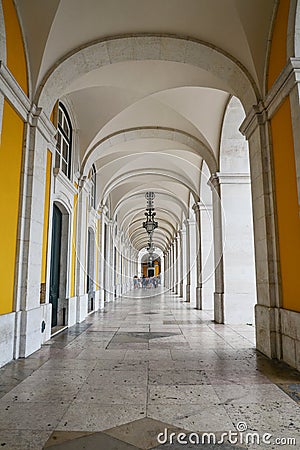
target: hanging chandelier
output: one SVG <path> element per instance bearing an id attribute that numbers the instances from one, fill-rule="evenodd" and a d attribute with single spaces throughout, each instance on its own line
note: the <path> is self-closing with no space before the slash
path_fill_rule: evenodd
<path id="1" fill-rule="evenodd" d="M 156 215 L 154 211 L 154 202 L 155 194 L 152 192 L 147 192 L 145 196 L 147 200 L 147 206 L 145 214 L 147 220 L 143 222 L 143 226 L 149 235 L 149 236 L 152 240 L 152 234 L 154 230 L 158 227 L 158 222 L 154 220 Z"/>

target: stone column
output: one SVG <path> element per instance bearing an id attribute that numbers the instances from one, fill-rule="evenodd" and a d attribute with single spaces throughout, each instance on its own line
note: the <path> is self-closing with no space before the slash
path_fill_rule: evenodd
<path id="1" fill-rule="evenodd" d="M 220 187 L 218 176 L 213 173 L 209 181 L 212 190 L 213 208 L 213 222 L 214 244 L 214 255 L 215 277 L 214 307 L 214 319 L 216 323 L 224 323 L 224 281 L 223 258 L 223 248 L 222 225 Z"/>
<path id="2" fill-rule="evenodd" d="M 178 293 L 177 288 L 178 279 L 178 275 L 177 256 L 177 250 L 176 237 L 175 237 L 172 243 L 173 259 L 173 276 L 174 274 L 173 281 L 173 292 L 177 294 Z"/>
<path id="3" fill-rule="evenodd" d="M 87 254 L 88 232 L 87 214 L 88 202 L 88 188 L 86 179 L 81 179 L 79 182 L 79 190 L 77 212 L 77 237 L 76 258 L 77 262 L 76 273 L 76 286 L 77 304 L 76 319 L 78 323 L 83 321 L 87 315 L 88 311 L 88 295 L 86 291 L 87 275 Z"/>
<path id="4" fill-rule="evenodd" d="M 176 279 L 175 288 L 175 292 L 178 296 L 179 294 L 179 290 L 180 278 L 179 280 L 180 275 L 179 258 L 179 236 L 176 236 L 174 241 L 175 253 L 175 273 Z"/>
<path id="5" fill-rule="evenodd" d="M 186 298 L 185 302 L 190 302 L 190 295 L 191 279 L 190 268 L 191 270 L 190 251 L 190 245 L 191 245 L 190 241 L 190 237 L 189 220 L 187 219 L 185 223 L 186 225 Z"/>
<path id="6" fill-rule="evenodd" d="M 172 287 L 172 268 L 171 253 L 171 249 L 169 246 L 168 253 L 168 287 L 170 291 Z"/>
<path id="7" fill-rule="evenodd" d="M 179 231 L 178 242 L 178 250 L 179 270 L 179 275 L 178 292 L 180 297 L 182 298 L 183 296 L 183 244 L 183 231 L 181 230 Z"/>
<path id="8" fill-rule="evenodd" d="M 214 249 L 213 242 L 213 227 L 212 208 L 212 204 L 207 204 L 203 205 L 200 205 L 201 217 L 201 243 L 202 265 L 202 307 L 205 309 L 213 309 L 214 283 L 214 258 L 213 253 Z"/>
<path id="9" fill-rule="evenodd" d="M 168 284 L 167 275 L 167 254 L 164 250 L 163 254 L 164 264 L 164 285 L 167 289 L 167 282 Z"/>
<path id="10" fill-rule="evenodd" d="M 111 254 L 112 250 L 111 229 L 112 221 L 106 218 L 106 244 L 105 265 L 105 281 L 104 285 L 105 293 L 105 300 L 110 302 L 111 298 L 111 260 L 112 262 Z"/>
<path id="11" fill-rule="evenodd" d="M 200 206 L 197 202 L 192 206 L 195 214 L 196 224 L 196 309 L 202 310 L 202 263 L 201 240 L 201 219 Z"/>
<path id="12" fill-rule="evenodd" d="M 185 302 L 186 300 L 186 280 L 187 282 L 186 275 L 186 230 L 184 227 L 181 231 L 181 236 L 182 256 L 182 296 L 184 300 Z"/>
<path id="13" fill-rule="evenodd" d="M 173 246 L 171 242 L 169 250 L 170 258 L 170 289 L 173 293 L 174 289 L 174 263 L 173 250 Z"/>
<path id="14" fill-rule="evenodd" d="M 253 216 L 256 271 L 257 297 L 258 303 L 255 308 L 256 336 L 256 344 L 258 349 L 269 357 L 281 359 L 282 355 L 281 338 L 280 309 L 281 305 L 279 269 L 278 265 L 279 257 L 277 245 L 275 208 L 274 177 L 272 166 L 272 147 L 270 141 L 270 130 L 266 112 L 263 105 L 257 105 L 249 114 L 241 126 L 241 131 L 248 138 L 250 161 Z"/>
<path id="15" fill-rule="evenodd" d="M 23 158 L 21 174 L 19 213 L 19 222 L 15 278 L 15 303 L 14 307 L 15 313 L 9 314 L 14 320 L 12 332 L 9 328 L 9 322 L 5 323 L 3 333 L 7 332 L 7 339 L 12 339 L 11 349 L 14 347 L 13 358 L 26 357 L 40 348 L 42 343 L 49 339 L 51 334 L 51 306 L 50 302 L 40 303 L 40 290 L 43 240 L 44 210 L 47 148 L 55 149 L 54 137 L 56 130 L 40 110 L 28 112 L 27 123 L 25 117 Z M 42 333 L 41 325 L 44 320 L 46 327 Z"/>

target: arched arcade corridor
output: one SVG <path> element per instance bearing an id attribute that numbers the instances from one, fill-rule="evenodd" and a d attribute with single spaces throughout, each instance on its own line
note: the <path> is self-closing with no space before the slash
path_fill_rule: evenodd
<path id="1" fill-rule="evenodd" d="M 216 365 L 224 363 L 224 380 L 231 386 L 225 360 L 243 360 L 253 384 L 241 373 L 233 383 L 258 393 L 256 398 L 274 396 L 285 404 L 287 416 L 295 403 L 271 383 L 275 382 L 287 393 L 288 380 L 299 381 L 296 370 L 300 370 L 300 313 L 298 264 L 300 245 L 299 210 L 299 11 L 298 0 L 242 1 L 238 0 L 110 1 L 48 0 L 44 2 L 3 0 L 0 9 L 0 168 L 2 184 L 0 195 L 2 248 L 0 254 L 0 366 L 6 376 L 24 363 L 21 379 L 25 386 L 45 371 L 84 370 L 83 377 L 92 377 L 95 370 L 112 370 L 106 358 L 131 370 L 130 362 L 140 358 L 142 373 L 146 370 L 149 383 L 144 387 L 152 399 L 156 384 L 166 386 L 166 374 L 151 374 L 151 361 L 161 360 L 154 344 L 167 354 L 169 378 L 176 386 L 178 361 L 186 361 L 184 377 L 189 380 L 215 399 L 214 404 L 225 401 Z M 226 410 L 228 422 L 216 419 L 226 412 L 221 408 L 215 411 L 215 432 L 234 425 L 237 415 L 234 399 Z M 78 424 L 72 416 L 69 431 L 97 431 L 98 427 Z M 162 421 L 162 410 L 155 413 L 155 398 L 142 414 Z M 8 394 L 23 389 L 5 379 L 4 400 L 12 401 Z M 192 430 L 192 422 L 169 417 L 172 425 Z M 130 418 L 124 410 L 117 424 L 135 421 L 137 410 Z M 62 364 L 54 354 L 64 355 L 73 362 Z M 114 426 L 108 419 L 99 431 Z M 188 385 L 179 372 L 178 385 Z"/>

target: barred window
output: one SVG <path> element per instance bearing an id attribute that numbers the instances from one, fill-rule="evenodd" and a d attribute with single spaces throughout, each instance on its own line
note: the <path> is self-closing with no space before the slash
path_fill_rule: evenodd
<path id="1" fill-rule="evenodd" d="M 94 208 L 96 208 L 96 170 L 94 165 L 93 165 L 89 174 L 91 186 L 90 190 L 89 199 L 89 205 Z"/>
<path id="2" fill-rule="evenodd" d="M 55 167 L 60 168 L 65 175 L 69 178 L 71 177 L 71 158 L 72 136 L 72 131 L 71 122 L 68 114 L 63 104 L 59 102 L 58 109 L 58 119 L 57 130 L 58 128 L 56 152 Z"/>

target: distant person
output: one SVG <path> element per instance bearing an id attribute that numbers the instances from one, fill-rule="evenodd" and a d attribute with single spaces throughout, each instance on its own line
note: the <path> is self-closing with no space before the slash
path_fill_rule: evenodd
<path id="1" fill-rule="evenodd" d="M 134 289 L 137 289 L 139 286 L 139 281 L 137 276 L 136 275 L 133 277 Z"/>

